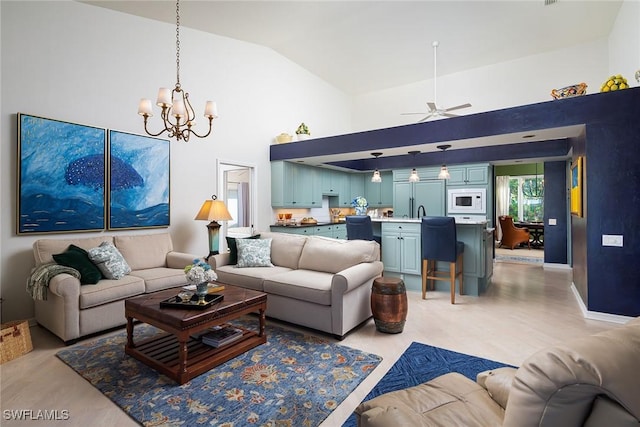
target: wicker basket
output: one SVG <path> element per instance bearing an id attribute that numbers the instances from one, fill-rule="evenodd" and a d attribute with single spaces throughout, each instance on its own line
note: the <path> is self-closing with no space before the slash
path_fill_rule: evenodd
<path id="1" fill-rule="evenodd" d="M 29 352 L 33 349 L 28 322 L 29 321 L 24 320 L 22 321 L 14 321 L 2 324 L 1 323 L 0 344 L 0 364 L 7 362 Z"/>

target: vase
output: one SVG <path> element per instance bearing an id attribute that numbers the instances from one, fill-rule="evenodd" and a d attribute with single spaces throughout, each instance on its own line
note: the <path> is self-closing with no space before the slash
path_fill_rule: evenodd
<path id="1" fill-rule="evenodd" d="M 206 304 L 206 300 L 205 298 L 208 292 L 208 282 L 202 282 L 204 283 L 197 284 L 196 287 L 196 294 L 198 297 L 198 304 L 202 305 Z"/>
<path id="2" fill-rule="evenodd" d="M 355 209 L 356 215 L 366 215 L 367 209 L 368 208 L 364 207 L 356 206 Z"/>

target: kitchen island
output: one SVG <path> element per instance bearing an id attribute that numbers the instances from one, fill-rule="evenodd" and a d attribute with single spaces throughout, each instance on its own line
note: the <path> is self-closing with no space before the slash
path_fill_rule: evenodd
<path id="1" fill-rule="evenodd" d="M 407 288 L 416 291 L 421 291 L 421 219 L 417 218 L 373 218 L 374 234 L 381 235 L 382 249 L 382 259 L 384 266 L 384 274 L 389 276 L 402 278 Z M 487 220 L 456 218 L 457 240 L 464 242 L 465 248 L 463 266 L 463 295 L 470 295 L 477 296 L 483 293 L 490 285 L 493 272 L 493 228 L 487 228 Z M 436 281 L 435 288 L 440 291 L 449 291 L 449 283 L 442 281 Z M 448 270 L 448 263 L 438 263 L 438 269 Z"/>

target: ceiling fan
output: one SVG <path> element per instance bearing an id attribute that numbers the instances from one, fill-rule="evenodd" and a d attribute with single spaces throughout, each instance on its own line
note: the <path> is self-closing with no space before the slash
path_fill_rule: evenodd
<path id="1" fill-rule="evenodd" d="M 439 116 L 442 117 L 456 117 L 456 114 L 451 114 L 450 111 L 466 108 L 471 106 L 471 103 L 462 104 L 457 106 L 444 109 L 438 107 L 436 102 L 437 96 L 437 48 L 439 44 L 438 40 L 432 43 L 434 54 L 434 102 L 427 102 L 427 105 L 430 111 L 424 112 L 420 112 L 402 113 L 402 115 L 409 115 L 426 114 L 425 117 L 418 121 L 418 123 L 423 122 L 431 118 Z"/>

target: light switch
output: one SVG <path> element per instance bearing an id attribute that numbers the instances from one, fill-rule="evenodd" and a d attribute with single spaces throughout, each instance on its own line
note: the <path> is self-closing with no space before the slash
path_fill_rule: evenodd
<path id="1" fill-rule="evenodd" d="M 554 218 L 550 218 L 548 222 L 548 225 L 557 225 L 557 220 Z"/>
<path id="2" fill-rule="evenodd" d="M 621 235 L 607 235 L 603 234 L 602 237 L 602 246 L 606 246 L 623 247 L 623 236 Z"/>

